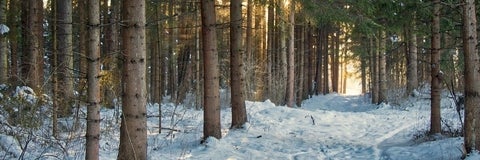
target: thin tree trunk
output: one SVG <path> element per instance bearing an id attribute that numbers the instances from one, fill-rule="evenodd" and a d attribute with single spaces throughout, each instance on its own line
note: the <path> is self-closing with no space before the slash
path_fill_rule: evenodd
<path id="1" fill-rule="evenodd" d="M 247 15 L 246 20 L 245 47 L 246 63 L 250 65 L 255 63 L 255 61 L 254 56 L 252 51 L 253 49 L 253 30 L 252 25 L 253 25 L 252 21 L 253 17 L 253 0 L 247 0 Z M 256 70 L 256 66 L 252 65 L 253 67 L 247 66 L 247 75 L 245 75 L 247 80 L 245 83 L 247 89 L 246 92 L 246 100 L 250 100 L 255 97 L 254 96 L 251 91 L 256 86 L 253 86 L 257 80 L 255 76 Z"/>
<path id="2" fill-rule="evenodd" d="M 472 153 L 476 151 L 480 150 L 480 130 L 478 130 L 479 126 L 480 118 L 479 114 L 480 110 L 478 107 L 480 103 L 480 74 L 478 71 L 480 68 L 480 63 L 478 60 L 479 58 L 477 50 L 477 28 L 476 11 L 475 0 L 463 0 L 463 13 L 462 17 L 463 21 L 463 42 L 464 60 L 465 66 L 464 70 L 465 76 L 464 80 L 465 104 L 465 119 L 464 142 L 465 148 L 467 153 Z"/>
<path id="3" fill-rule="evenodd" d="M 231 128 L 240 128 L 247 122 L 247 118 L 245 104 L 245 80 L 243 66 L 243 54 L 244 52 L 242 48 L 242 0 L 231 0 L 230 7 L 230 22 L 231 20 L 230 29 L 230 56 L 231 90 L 232 118 Z"/>
<path id="4" fill-rule="evenodd" d="M 370 52 L 372 65 L 371 66 L 372 70 L 371 74 L 372 80 L 372 94 L 371 92 L 372 98 L 372 103 L 374 104 L 378 104 L 379 102 L 379 78 L 378 74 L 379 70 L 378 63 L 379 62 L 378 59 L 379 59 L 377 50 L 379 49 L 378 45 L 379 39 L 376 40 L 374 45 L 374 41 L 373 38 L 370 38 Z"/>
<path id="5" fill-rule="evenodd" d="M 9 77 L 8 72 L 8 56 L 6 38 L 6 33 L 0 33 L 0 84 L 2 84 L 6 83 Z M 0 0 L 0 25 L 5 25 L 7 20 L 6 13 L 7 3 L 6 1 L 8 0 Z"/>
<path id="6" fill-rule="evenodd" d="M 323 66 L 323 75 L 324 73 L 323 80 L 323 93 L 324 95 L 329 93 L 330 91 L 330 89 L 329 84 L 330 86 L 329 79 L 329 69 L 328 71 L 329 65 L 329 57 L 331 54 L 329 50 L 329 30 L 325 30 L 327 31 L 324 31 L 323 40 L 323 61 L 324 61 Z"/>
<path id="7" fill-rule="evenodd" d="M 440 62 L 439 64 L 440 56 L 440 42 L 441 38 L 440 31 L 440 0 L 433 0 L 433 15 L 431 33 L 432 31 L 431 43 L 432 47 L 431 48 L 431 117 L 430 134 L 437 134 L 441 133 L 441 125 L 440 106 L 440 102 L 441 86 L 442 74 L 440 71 Z"/>
<path id="8" fill-rule="evenodd" d="M 9 41 L 10 39 L 10 53 L 11 57 L 10 72 L 10 80 L 9 80 L 12 85 L 17 85 L 19 81 L 18 66 L 18 55 L 19 43 L 18 39 L 19 31 L 20 31 L 19 27 L 11 27 L 8 36 L 7 34 Z M 21 2 L 17 0 L 10 0 L 9 2 L 9 6 L 7 16 L 7 24 L 14 26 L 19 26 L 19 6 Z"/>
<path id="9" fill-rule="evenodd" d="M 288 53 L 288 77 L 287 102 L 287 106 L 289 107 L 293 107 L 295 103 L 295 50 L 294 46 L 295 38 L 295 27 L 294 29 L 295 23 L 295 2 L 296 1 L 292 0 L 290 5 L 289 22 L 289 29 L 288 34 L 289 32 Z"/>
<path id="10" fill-rule="evenodd" d="M 218 54 L 217 49 L 216 26 L 216 22 L 215 1 L 211 0 L 201 0 L 202 33 L 203 50 L 204 70 L 204 128 L 204 138 L 213 137 L 219 139 L 223 136 L 221 134 L 220 113 L 219 81 Z"/>
<path id="11" fill-rule="evenodd" d="M 378 64 L 379 68 L 378 73 L 379 77 L 378 81 L 379 85 L 378 99 L 378 103 L 386 103 L 387 101 L 387 66 L 386 47 L 386 43 L 387 37 L 386 39 L 385 31 L 380 31 L 379 43 L 378 54 L 378 59 L 379 57 Z"/>
<path id="12" fill-rule="evenodd" d="M 87 3 L 89 12 L 88 13 L 88 33 L 89 37 L 88 44 L 88 57 L 87 86 L 88 84 L 87 93 L 87 99 L 88 103 L 87 110 L 87 120 L 86 143 L 86 159 L 90 160 L 99 159 L 99 151 L 100 129 L 100 86 L 99 82 L 100 64 L 99 59 L 100 61 L 100 5 L 99 0 L 89 0 Z"/>

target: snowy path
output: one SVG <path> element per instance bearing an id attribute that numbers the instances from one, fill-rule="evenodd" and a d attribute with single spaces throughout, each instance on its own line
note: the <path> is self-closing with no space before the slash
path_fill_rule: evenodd
<path id="1" fill-rule="evenodd" d="M 176 123 L 175 128 L 182 132 L 164 133 L 160 134 L 152 133 L 149 139 L 149 159 L 193 159 L 208 160 L 213 159 L 226 160 L 260 160 L 264 159 L 281 160 L 342 160 L 346 159 L 365 160 L 392 160 L 415 159 L 457 159 L 462 156 L 458 149 L 462 142 L 461 138 L 447 138 L 442 140 L 417 144 L 411 141 L 415 135 L 423 132 L 428 127 L 429 113 L 428 107 L 423 99 L 408 102 L 409 109 L 400 110 L 388 105 L 372 105 L 363 96 L 345 96 L 334 94 L 322 96 L 315 96 L 304 102 L 301 108 L 290 108 L 283 106 L 277 106 L 269 101 L 261 102 L 247 102 L 247 112 L 249 120 L 244 129 L 229 130 L 231 119 L 231 109 L 223 108 L 221 114 L 223 138 L 219 140 L 212 138 L 207 139 L 205 144 L 199 144 L 202 136 L 203 116 L 202 111 L 183 109 L 178 111 L 176 121 L 172 123 L 168 117 L 162 120 L 165 127 Z M 163 106 L 162 111 L 165 116 L 175 112 L 171 107 Z M 447 109 L 442 111 L 442 116 L 446 114 L 457 115 Z M 155 127 L 157 121 L 156 117 L 148 124 Z M 154 115 L 158 108 L 151 107 L 149 112 Z M 115 151 L 104 153 L 104 155 L 115 155 Z M 446 116 L 447 119 L 458 119 Z"/>
<path id="2" fill-rule="evenodd" d="M 196 159 L 382 159 L 383 151 L 386 147 L 383 143 L 387 140 L 396 139 L 387 146 L 394 146 L 393 142 L 398 143 L 407 142 L 411 137 L 411 132 L 418 123 L 413 123 L 422 115 L 410 113 L 406 114 L 399 110 L 378 108 L 379 106 L 369 104 L 360 96 L 342 96 L 334 94 L 320 97 L 315 97 L 306 101 L 301 108 L 276 107 L 271 102 L 251 102 L 247 104 L 250 121 L 246 130 L 226 131 L 224 138 L 220 140 L 209 139 L 207 145 L 199 145 L 187 156 Z M 222 116 L 223 122 L 230 122 L 229 109 Z M 228 124 L 224 124 L 223 128 L 228 128 Z M 395 135 L 404 135 L 399 138 Z"/>

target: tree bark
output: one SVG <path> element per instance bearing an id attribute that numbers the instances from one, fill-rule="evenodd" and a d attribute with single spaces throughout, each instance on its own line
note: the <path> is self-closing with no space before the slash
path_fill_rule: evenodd
<path id="1" fill-rule="evenodd" d="M 59 98 L 60 115 L 65 116 L 69 115 L 71 112 L 71 104 L 70 102 L 73 98 L 73 92 L 74 94 L 73 85 L 73 56 L 72 33 L 72 0 L 57 0 L 56 3 L 56 21 L 58 25 L 57 30 L 56 38 L 58 41 L 56 49 L 58 55 L 57 60 L 58 82 L 57 84 L 60 89 L 57 95 L 62 95 L 55 98 Z"/>
<path id="2" fill-rule="evenodd" d="M 411 25 L 407 30 L 408 34 L 408 47 L 407 68 L 407 94 L 412 94 L 413 90 L 418 87 L 418 71 L 417 58 L 417 38 L 416 31 L 415 14 Z"/>
<path id="3" fill-rule="evenodd" d="M 4 33 L 5 34 L 0 33 L 0 84 L 3 84 L 7 82 L 9 76 L 8 75 L 8 57 L 6 35 L 8 34 Z M 0 0 L 0 25 L 6 25 L 7 18 L 6 16 L 7 0 Z"/>
<path id="4" fill-rule="evenodd" d="M 18 0 L 10 0 L 9 5 L 7 17 L 7 24 L 11 25 L 12 26 L 16 26 L 10 28 L 9 34 L 7 35 L 9 40 L 10 40 L 10 52 L 11 62 L 9 70 L 10 75 L 10 79 L 9 80 L 11 84 L 16 85 L 17 85 L 19 81 L 18 66 L 18 56 L 19 42 L 18 38 L 20 29 L 20 27 L 16 27 L 20 25 L 19 22 L 19 9 L 21 2 Z"/>
<path id="5" fill-rule="evenodd" d="M 23 43 L 22 70 L 22 78 L 26 84 L 32 88 L 37 92 L 40 92 L 43 86 L 43 54 L 44 56 L 43 47 L 43 1 L 33 0 L 22 1 L 23 6 L 22 9 L 22 19 L 23 23 L 22 32 L 22 36 L 26 42 Z"/>
<path id="6" fill-rule="evenodd" d="M 477 50 L 477 31 L 476 8 L 474 0 L 463 0 L 463 13 L 462 17 L 463 21 L 463 42 L 464 60 L 465 66 L 464 70 L 465 76 L 464 80 L 465 104 L 465 118 L 464 143 L 467 153 L 472 153 L 476 151 L 480 150 L 480 132 L 479 128 L 480 116 L 479 117 L 480 109 L 477 107 L 480 103 L 480 74 L 478 71 L 480 68 L 480 63 L 478 60 L 479 58 Z"/>
<path id="7" fill-rule="evenodd" d="M 378 80 L 379 86 L 378 99 L 378 103 L 386 103 L 387 101 L 387 72 L 386 47 L 386 43 L 387 37 L 386 39 L 385 31 L 380 31 L 380 35 L 378 39 L 379 40 L 378 57 L 379 58 L 378 63 L 379 70 L 378 71 L 379 78 Z"/>
<path id="8" fill-rule="evenodd" d="M 100 5 L 99 0 L 89 0 L 87 5 L 88 11 L 88 51 L 87 49 L 88 56 L 87 79 L 87 86 L 88 84 L 87 93 L 87 120 L 86 143 L 86 160 L 95 160 L 99 159 L 99 151 L 100 129 L 100 86 L 99 82 L 100 64 L 99 59 L 100 61 Z"/>
<path id="9" fill-rule="evenodd" d="M 123 22 L 121 36 L 122 40 L 123 64 L 122 81 L 123 79 L 122 110 L 123 112 L 120 130 L 120 140 L 119 153 L 117 159 L 134 159 L 143 160 L 147 159 L 147 124 L 146 101 L 147 97 L 146 80 L 146 38 L 145 27 L 146 23 L 145 10 L 145 1 L 129 0 L 122 1 L 121 18 Z"/>
<path id="10" fill-rule="evenodd" d="M 440 106 L 440 102 L 441 86 L 442 74 L 440 71 L 440 42 L 441 38 L 440 31 L 440 0 L 432 0 L 433 8 L 432 12 L 433 12 L 432 24 L 431 33 L 432 31 L 431 48 L 431 117 L 430 134 L 436 134 L 441 133 L 441 125 Z"/>
<path id="11" fill-rule="evenodd" d="M 218 139 L 222 137 L 221 133 L 220 114 L 219 80 L 218 55 L 217 48 L 216 25 L 215 0 L 201 0 L 202 33 L 203 50 L 204 70 L 204 137 L 205 139 L 209 137 L 214 137 Z"/>
<path id="12" fill-rule="evenodd" d="M 288 75 L 287 73 L 288 79 L 288 83 L 287 88 L 288 86 L 287 93 L 287 106 L 290 107 L 294 107 L 295 103 L 295 50 L 294 46 L 295 42 L 295 1 L 293 0 L 290 3 L 289 23 L 289 30 L 288 31 L 289 34 L 288 39 L 289 37 L 288 46 Z"/>
<path id="13" fill-rule="evenodd" d="M 230 22 L 231 20 L 230 28 L 230 56 L 231 90 L 232 118 L 231 128 L 240 128 L 247 122 L 247 118 L 245 104 L 245 77 L 243 67 L 243 54 L 244 52 L 242 48 L 242 0 L 231 0 L 230 7 Z"/>

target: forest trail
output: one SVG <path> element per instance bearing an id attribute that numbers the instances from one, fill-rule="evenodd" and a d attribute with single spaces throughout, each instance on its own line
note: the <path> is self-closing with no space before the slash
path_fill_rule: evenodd
<path id="1" fill-rule="evenodd" d="M 410 141 L 410 134 L 414 127 L 420 125 L 417 123 L 411 123 L 419 116 L 414 114 L 400 114 L 394 112 L 404 112 L 406 111 L 394 110 L 388 110 L 382 109 L 383 105 L 374 105 L 370 103 L 368 98 L 364 96 L 346 96 L 335 94 L 327 95 L 319 101 L 314 99 L 308 100 L 302 108 L 313 111 L 317 110 L 332 111 L 336 112 L 339 114 L 344 114 L 346 119 L 336 121 L 345 122 L 345 124 L 335 125 L 340 130 L 346 130 L 356 134 L 349 137 L 337 137 L 340 139 L 350 139 L 351 141 L 341 145 L 348 148 L 347 149 L 336 154 L 327 156 L 334 159 L 350 159 L 348 158 L 361 159 L 367 158 L 378 159 L 382 159 L 383 150 L 393 146 L 402 145 Z M 350 145 L 358 143 L 363 145 Z"/>
<path id="2" fill-rule="evenodd" d="M 263 102 L 247 102 L 247 108 L 249 123 L 244 131 L 226 130 L 224 138 L 220 140 L 212 140 L 204 147 L 199 147 L 193 151 L 192 157 L 199 159 L 286 159 L 290 160 L 311 159 L 385 159 L 391 155 L 385 155 L 384 151 L 390 147 L 402 145 L 411 140 L 412 135 L 416 130 L 418 119 L 425 116 L 423 112 L 415 112 L 393 109 L 387 105 L 372 105 L 364 96 L 347 96 L 335 94 L 315 96 L 305 101 L 300 108 L 279 107 L 269 101 Z M 229 109 L 221 116 L 225 123 L 230 121 Z M 223 151 L 228 156 L 215 154 Z M 230 125 L 226 123 L 222 128 L 226 128 Z"/>

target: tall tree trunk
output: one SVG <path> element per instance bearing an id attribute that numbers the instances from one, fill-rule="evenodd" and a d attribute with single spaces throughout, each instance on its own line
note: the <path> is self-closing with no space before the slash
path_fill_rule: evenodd
<path id="1" fill-rule="evenodd" d="M 266 72 L 267 78 L 267 97 L 271 99 L 274 94 L 272 93 L 274 92 L 273 88 L 273 73 L 274 57 L 273 53 L 276 53 L 274 52 L 275 36 L 274 32 L 275 24 L 275 14 L 274 9 L 275 1 L 273 0 L 269 0 L 268 8 L 267 31 L 267 74 Z"/>
<path id="2" fill-rule="evenodd" d="M 288 48 L 288 72 L 287 77 L 288 75 L 287 94 L 287 106 L 292 108 L 295 104 L 295 50 L 294 46 L 295 42 L 295 1 L 293 0 L 290 3 L 289 23 L 289 27 L 288 30 L 289 35 Z"/>
<path id="3" fill-rule="evenodd" d="M 147 132 L 146 101 L 147 97 L 146 80 L 146 51 L 145 26 L 146 22 L 145 13 L 145 1 L 129 0 L 122 1 L 121 17 L 123 24 L 121 35 L 122 41 L 123 61 L 124 59 L 122 78 L 123 82 L 122 107 L 123 113 L 120 130 L 120 138 L 119 153 L 117 159 L 136 159 L 143 160 L 147 159 Z"/>
<path id="4" fill-rule="evenodd" d="M 323 37 L 323 53 L 323 75 L 324 73 L 323 80 L 323 93 L 324 95 L 329 93 L 330 91 L 330 86 L 329 88 L 330 83 L 329 78 L 329 69 L 328 71 L 329 65 L 329 58 L 331 55 L 329 48 L 329 27 L 328 30 L 325 31 Z"/>
<path id="5" fill-rule="evenodd" d="M 480 68 L 480 63 L 478 60 L 479 58 L 477 50 L 477 30 L 476 9 L 475 0 L 463 0 L 463 13 L 462 17 L 463 21 L 463 42 L 464 60 L 465 66 L 464 70 L 465 76 L 464 80 L 465 104 L 465 118 L 464 143 L 467 153 L 472 153 L 476 151 L 480 150 L 480 132 L 479 128 L 480 116 L 480 109 L 477 107 L 480 103 L 480 74 L 478 71 Z"/>
<path id="6" fill-rule="evenodd" d="M 113 0 L 109 6 L 105 4 L 104 15 L 104 20 L 105 24 L 108 24 L 104 27 L 104 48 L 103 50 L 104 52 L 102 57 L 104 57 L 103 69 L 112 77 L 120 77 L 120 72 L 117 65 L 118 54 L 119 48 L 118 44 L 119 38 L 117 20 L 118 22 L 118 14 L 120 6 L 119 0 Z M 110 78 L 107 83 L 102 84 L 102 103 L 105 107 L 112 108 L 114 107 L 114 100 L 116 97 L 116 93 L 120 92 L 118 86 L 119 82 L 118 82 L 117 78 Z M 107 1 L 103 3 L 108 3 Z"/>
<path id="7" fill-rule="evenodd" d="M 310 61 L 307 56 L 311 52 L 307 52 L 306 49 L 308 46 L 305 44 L 307 35 L 306 31 L 307 29 L 307 25 L 305 24 L 303 25 L 299 25 L 298 29 L 296 29 L 297 31 L 298 38 L 297 45 L 299 49 L 296 55 L 298 57 L 297 64 L 299 64 L 296 73 L 298 73 L 298 84 L 296 104 L 299 107 L 301 107 L 301 102 L 308 97 L 309 93 L 309 89 L 308 84 L 309 78 L 311 72 L 307 72 L 308 70 L 312 68 L 309 68 L 309 63 Z"/>
<path id="8" fill-rule="evenodd" d="M 316 50 L 317 54 L 316 63 L 316 80 L 315 78 L 316 84 L 316 88 L 315 95 L 319 95 L 319 94 L 323 93 L 323 70 L 323 58 L 325 54 L 323 51 L 323 40 L 324 34 L 323 36 L 324 30 L 320 28 L 317 28 L 316 31 L 318 36 L 317 37 L 317 45 Z"/>
<path id="9" fill-rule="evenodd" d="M 100 129 L 100 86 L 99 80 L 100 68 L 100 4 L 99 0 L 89 0 L 87 5 L 88 11 L 88 36 L 89 34 L 88 43 L 88 51 L 87 84 L 88 85 L 87 92 L 87 120 L 86 143 L 86 159 L 99 159 L 99 151 Z"/>
<path id="10" fill-rule="evenodd" d="M 372 98 L 372 103 L 374 104 L 378 104 L 379 102 L 379 79 L 378 72 L 379 74 L 378 59 L 379 59 L 377 50 L 379 49 L 379 39 L 377 38 L 375 42 L 375 44 L 373 38 L 370 38 L 370 48 L 371 62 L 372 62 L 371 66 L 372 70 L 371 74 L 372 80 L 372 94 L 371 92 Z"/>
<path id="11" fill-rule="evenodd" d="M 230 29 L 230 56 L 231 90 L 232 118 L 231 128 L 240 128 L 247 122 L 247 118 L 245 104 L 245 80 L 243 66 L 243 59 L 242 38 L 242 0 L 231 0 L 230 7 L 230 22 L 231 20 Z"/>
<path id="12" fill-rule="evenodd" d="M 433 0 L 433 15 L 431 33 L 432 31 L 431 43 L 432 47 L 431 48 L 431 117 L 430 134 L 436 134 L 441 133 L 441 125 L 440 106 L 440 102 L 441 86 L 442 74 L 440 71 L 440 39 L 441 41 L 440 28 L 440 0 Z"/>
<path id="13" fill-rule="evenodd" d="M 380 31 L 380 35 L 378 39 L 379 40 L 378 57 L 379 58 L 378 63 L 379 70 L 378 71 L 379 78 L 378 80 L 379 86 L 378 99 L 378 103 L 386 103 L 387 101 L 387 78 L 387 74 L 386 49 L 386 43 L 387 37 L 386 39 L 385 31 Z"/>
<path id="14" fill-rule="evenodd" d="M 10 69 L 10 77 L 10 83 L 14 85 L 17 85 L 19 81 L 18 66 L 18 56 L 19 42 L 18 38 L 20 29 L 22 27 L 18 27 L 16 26 L 20 26 L 19 21 L 19 10 L 20 4 L 19 0 L 9 0 L 8 10 L 7 17 L 7 24 L 11 25 L 10 30 L 8 35 L 7 35 L 10 42 L 10 53 L 11 57 L 10 62 L 11 60 Z"/>
<path id="15" fill-rule="evenodd" d="M 8 74 L 8 56 L 6 38 L 6 33 L 0 33 L 0 84 L 2 84 L 6 83 L 9 77 Z M 0 25 L 5 25 L 7 20 L 6 13 L 7 3 L 6 1 L 8 0 L 0 0 Z"/>
<path id="16" fill-rule="evenodd" d="M 23 45 L 22 68 L 22 78 L 27 85 L 31 87 L 37 92 L 41 91 L 43 84 L 43 53 L 44 55 L 43 48 L 43 1 L 33 0 L 25 0 L 27 1 L 22 1 L 23 5 L 22 9 L 22 15 L 23 27 L 22 36 L 25 41 Z"/>
<path id="17" fill-rule="evenodd" d="M 417 38 L 416 31 L 415 14 L 411 25 L 407 30 L 408 36 L 408 47 L 407 68 L 407 94 L 411 94 L 415 88 L 417 88 L 418 84 L 418 80 L 417 61 Z"/>
<path id="18" fill-rule="evenodd" d="M 175 5 L 177 1 L 173 0 L 169 0 L 168 11 L 168 15 L 170 16 L 168 24 L 170 29 L 168 35 L 169 33 L 168 40 L 168 63 L 165 65 L 168 65 L 168 79 L 169 77 L 168 83 L 167 94 L 170 94 L 172 102 L 176 100 L 177 86 L 178 85 L 176 81 L 177 79 L 177 71 L 175 51 L 176 51 L 176 41 L 178 40 L 177 33 L 178 32 L 177 25 L 177 20 L 175 10 Z"/>
<path id="19" fill-rule="evenodd" d="M 258 83 L 255 75 L 257 70 L 256 69 L 256 65 L 252 65 L 250 64 L 255 64 L 254 56 L 252 50 L 253 52 L 253 30 L 252 25 L 253 25 L 252 21 L 253 17 L 253 0 L 247 0 L 247 13 L 246 19 L 245 48 L 246 62 L 247 64 L 252 66 L 253 67 L 247 66 L 246 70 L 247 74 L 245 75 L 247 80 L 246 79 L 245 85 L 247 89 L 245 93 L 246 95 L 246 99 L 250 101 L 253 97 L 252 90 L 254 87 L 256 81 Z"/>
<path id="20" fill-rule="evenodd" d="M 79 16 L 80 22 L 79 29 L 78 27 L 79 32 L 78 47 L 78 54 L 75 54 L 76 58 L 79 62 L 78 63 L 78 69 L 79 71 L 77 76 L 80 77 L 80 81 L 76 87 L 76 89 L 79 93 L 79 95 L 84 95 L 85 93 L 87 72 L 88 72 L 87 66 L 87 59 L 89 58 L 86 58 L 88 53 L 87 48 L 88 44 L 87 39 L 89 34 L 87 32 L 88 24 L 87 26 L 88 14 L 88 8 L 87 1 L 77 1 L 78 8 L 77 8 Z"/>
<path id="21" fill-rule="evenodd" d="M 72 0 L 57 0 L 56 3 L 56 22 L 58 26 L 56 35 L 57 43 L 56 49 L 58 56 L 57 62 L 58 80 L 57 84 L 60 89 L 58 94 L 62 96 L 55 97 L 59 98 L 60 114 L 64 116 L 71 114 L 71 104 L 70 102 L 73 97 L 74 90 L 73 89 L 73 59 L 72 31 Z"/>
<path id="22" fill-rule="evenodd" d="M 203 50 L 204 70 L 204 134 L 204 138 L 213 137 L 219 139 L 223 136 L 221 134 L 220 113 L 219 81 L 218 54 L 217 49 L 216 26 L 215 0 L 201 0 L 202 33 Z"/>

